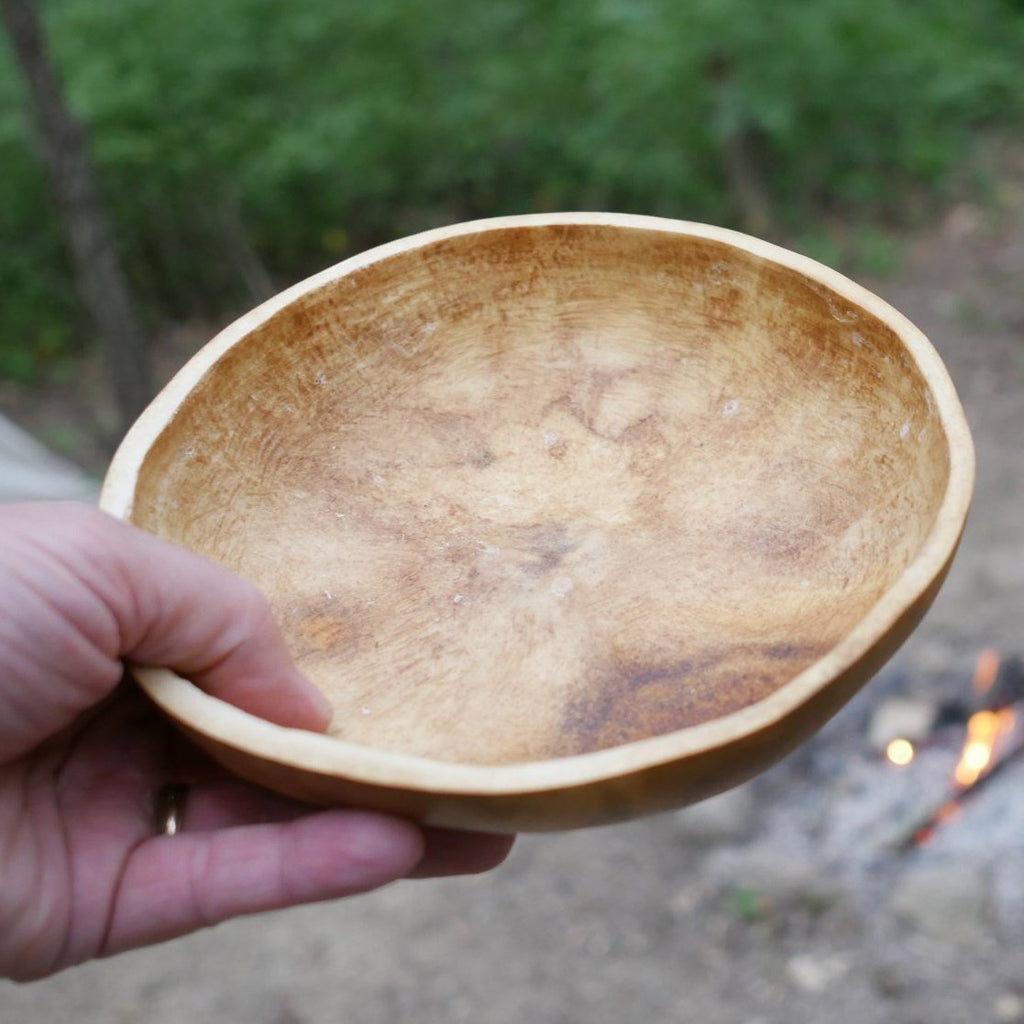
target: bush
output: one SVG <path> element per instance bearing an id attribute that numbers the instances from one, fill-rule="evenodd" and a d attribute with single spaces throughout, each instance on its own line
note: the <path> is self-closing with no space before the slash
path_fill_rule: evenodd
<path id="1" fill-rule="evenodd" d="M 799 233 L 823 215 L 889 224 L 905 221 L 911 197 L 937 195 L 979 129 L 1011 128 L 1024 116 L 1024 13 L 1008 0 L 885 3 L 880 0 L 781 0 L 771 5 L 725 0 L 467 0 L 275 3 L 270 0 L 227 0 L 197 7 L 188 0 L 54 0 L 46 7 L 54 50 L 74 106 L 91 127 L 93 148 L 133 284 L 152 318 L 229 315 L 258 296 L 261 266 L 282 284 L 359 248 L 430 225 L 480 215 L 568 208 L 612 208 L 714 221 L 774 234 Z M 0 155 L 8 187 L 0 197 L 0 287 L 0 373 L 25 373 L 48 352 L 61 352 L 73 334 L 73 302 L 56 219 L 27 146 L 16 89 L 0 86 Z"/>

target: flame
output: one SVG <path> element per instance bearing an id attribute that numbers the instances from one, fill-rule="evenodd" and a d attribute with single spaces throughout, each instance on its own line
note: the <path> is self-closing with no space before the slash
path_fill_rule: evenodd
<path id="1" fill-rule="evenodd" d="M 915 750 L 913 744 L 908 740 L 904 738 L 895 738 L 886 746 L 886 756 L 891 764 L 902 767 L 910 764 L 915 755 Z"/>
<path id="2" fill-rule="evenodd" d="M 995 683 L 998 676 L 1000 665 L 1000 657 L 997 651 L 990 648 L 981 651 L 977 657 L 972 680 L 972 687 L 975 693 L 980 695 L 988 692 Z"/>
<path id="3" fill-rule="evenodd" d="M 970 715 L 966 727 L 966 737 L 951 782 L 951 794 L 915 830 L 905 845 L 920 845 L 928 842 L 936 830 L 946 821 L 960 813 L 961 803 L 973 786 L 993 772 L 999 763 L 997 759 L 1000 755 L 1013 756 L 1004 751 L 1007 740 L 1015 730 L 1017 716 L 1014 707 L 1005 706 L 994 710 L 982 710 Z M 977 698 L 984 697 L 997 682 L 1000 668 L 999 654 L 987 648 L 978 655 L 972 680 L 972 688 Z M 898 763 L 892 756 L 887 749 L 891 761 Z M 895 740 L 889 748 L 901 742 Z"/>
<path id="4" fill-rule="evenodd" d="M 954 780 L 961 790 L 971 786 L 988 770 L 993 760 L 994 753 L 1001 739 L 1013 729 L 1015 722 L 1015 713 L 1010 707 L 995 711 L 983 710 L 972 715 L 967 722 L 967 735 L 954 774 Z"/>

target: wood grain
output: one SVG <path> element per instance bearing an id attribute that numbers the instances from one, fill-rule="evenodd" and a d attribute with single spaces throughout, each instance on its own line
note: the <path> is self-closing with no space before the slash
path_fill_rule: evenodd
<path id="1" fill-rule="evenodd" d="M 609 216 L 510 219 L 430 233 L 337 268 L 250 315 L 183 371 L 115 459 L 104 503 L 141 526 L 205 553 L 255 581 L 270 596 L 296 660 L 336 706 L 333 735 L 344 743 L 449 764 L 498 768 L 622 749 L 757 708 L 843 644 L 913 569 L 920 579 L 861 647 L 875 647 L 948 566 L 966 513 L 972 471 L 970 440 L 951 386 L 927 341 L 878 299 L 809 262 L 731 233 L 660 220 Z"/>

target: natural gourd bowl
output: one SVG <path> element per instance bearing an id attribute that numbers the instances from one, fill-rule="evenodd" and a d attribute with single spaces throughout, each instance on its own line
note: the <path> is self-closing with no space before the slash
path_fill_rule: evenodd
<path id="1" fill-rule="evenodd" d="M 244 777 L 309 801 L 376 807 L 435 824 L 496 830 L 577 828 L 681 806 L 745 780 L 805 740 L 875 672 L 915 627 L 941 585 L 963 529 L 973 481 L 973 450 L 962 410 L 940 359 L 918 329 L 873 294 L 815 262 L 735 232 L 688 223 L 612 213 L 508 217 L 435 230 L 356 256 L 282 293 L 227 328 L 186 365 L 132 428 L 112 463 L 101 500 L 107 511 L 223 563 L 258 584 L 270 599 L 295 660 L 336 708 L 327 736 L 278 727 L 219 701 L 163 668 L 137 667 L 134 674 L 153 700 L 216 759 Z"/>

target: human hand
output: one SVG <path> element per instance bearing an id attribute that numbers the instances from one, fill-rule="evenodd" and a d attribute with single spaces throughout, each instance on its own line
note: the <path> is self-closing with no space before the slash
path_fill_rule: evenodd
<path id="1" fill-rule="evenodd" d="M 330 714 L 318 692 L 298 673 L 287 653 L 267 606 L 255 588 L 222 568 L 80 504 L 0 505 L 0 976 L 33 979 L 81 961 L 160 941 L 239 915 L 364 892 L 399 878 L 478 872 L 499 864 L 510 848 L 511 838 L 427 829 L 379 813 L 311 808 L 229 778 L 179 738 L 133 686 L 122 682 L 122 658 L 172 668 L 218 697 L 285 726 L 324 730 Z M 194 780 L 179 834 L 159 835 L 154 824 L 156 794 L 183 771 Z"/>

